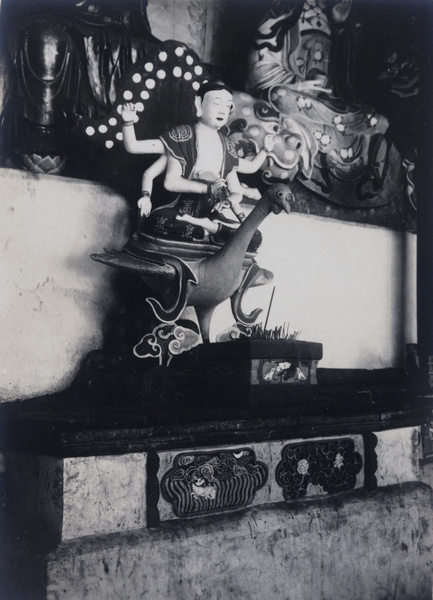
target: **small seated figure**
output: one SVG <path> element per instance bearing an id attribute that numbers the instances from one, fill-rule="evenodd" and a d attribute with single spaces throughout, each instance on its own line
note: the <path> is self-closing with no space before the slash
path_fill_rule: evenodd
<path id="1" fill-rule="evenodd" d="M 245 217 L 240 206 L 243 195 L 248 195 L 254 199 L 260 199 L 259 191 L 241 187 L 237 173 L 255 173 L 263 163 L 274 144 L 274 136 L 268 135 L 264 146 L 251 161 L 239 158 L 234 142 L 219 130 L 227 123 L 233 104 L 233 93 L 222 81 L 210 80 L 201 86 L 195 99 L 197 123 L 193 125 L 180 125 L 161 135 L 159 139 L 137 140 L 134 129 L 135 106 L 131 104 L 125 104 L 122 111 L 123 127 L 123 138 L 126 150 L 135 154 L 157 153 L 162 155 L 144 174 L 142 180 L 142 196 L 139 201 L 140 214 L 147 217 L 142 226 L 141 233 L 165 239 L 187 242 L 201 242 L 223 245 L 236 229 Z M 166 170 L 164 185 L 167 190 L 179 194 L 172 203 L 152 210 L 151 195 L 154 178 Z M 258 231 L 251 242 L 251 250 L 255 251 L 261 243 L 261 236 Z M 222 211 L 230 206 L 236 220 L 228 219 Z"/>

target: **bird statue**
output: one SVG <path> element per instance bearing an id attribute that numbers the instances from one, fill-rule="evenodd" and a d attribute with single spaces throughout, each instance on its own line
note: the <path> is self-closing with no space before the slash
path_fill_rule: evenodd
<path id="1" fill-rule="evenodd" d="M 264 219 L 272 212 L 278 215 L 281 211 L 290 212 L 290 203 L 295 200 L 289 185 L 277 183 L 267 189 L 255 207 L 227 242 L 215 253 L 200 260 L 186 260 L 154 249 L 138 248 L 132 242 L 127 243 L 122 251 L 106 250 L 104 254 L 92 254 L 91 258 L 95 261 L 137 274 L 166 301 L 174 296 L 174 303 L 168 308 L 164 307 L 158 299 L 152 297 L 146 298 L 158 319 L 170 324 L 179 318 L 185 307 L 190 306 L 195 308 L 203 342 L 209 342 L 209 331 L 213 312 L 218 305 L 230 298 L 232 311 L 236 320 L 246 325 L 254 323 L 262 309 L 256 309 L 246 316 L 240 307 L 243 294 L 257 277 L 267 277 L 271 280 L 272 274 L 261 269 L 255 261 L 244 272 L 244 260 L 251 240 L 255 232 Z"/>

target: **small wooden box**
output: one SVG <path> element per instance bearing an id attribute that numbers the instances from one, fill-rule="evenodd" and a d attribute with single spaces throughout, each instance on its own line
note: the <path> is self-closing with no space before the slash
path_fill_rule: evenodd
<path id="1" fill-rule="evenodd" d="M 323 348 L 321 343 L 293 340 L 240 339 L 221 343 L 202 344 L 172 361 L 171 365 L 175 368 L 188 369 L 195 384 L 191 387 L 194 398 L 199 395 L 206 404 L 238 408 L 252 408 L 263 404 L 280 405 L 305 394 L 306 390 L 301 392 L 301 388 L 317 385 L 316 373 L 318 361 L 322 358 Z"/>

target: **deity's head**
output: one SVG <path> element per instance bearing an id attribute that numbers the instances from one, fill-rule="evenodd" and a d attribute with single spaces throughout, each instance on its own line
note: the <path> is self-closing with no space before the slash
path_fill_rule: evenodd
<path id="1" fill-rule="evenodd" d="M 233 107 L 233 94 L 231 89 L 220 80 L 210 80 L 203 84 L 198 91 L 195 99 L 198 121 L 213 129 L 219 129 L 227 123 L 231 111 Z"/>

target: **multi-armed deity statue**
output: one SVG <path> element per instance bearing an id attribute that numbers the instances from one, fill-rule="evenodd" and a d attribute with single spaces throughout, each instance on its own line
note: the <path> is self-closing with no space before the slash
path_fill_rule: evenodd
<path id="1" fill-rule="evenodd" d="M 172 323 L 180 317 L 186 306 L 195 306 L 203 339 L 209 340 L 210 320 L 215 307 L 228 298 L 232 298 L 232 308 L 236 320 L 244 324 L 253 323 L 258 314 L 244 315 L 240 305 L 242 295 L 250 286 L 266 284 L 273 278 L 269 272 L 259 268 L 253 257 L 261 241 L 256 227 L 271 212 L 289 211 L 293 196 L 286 185 L 273 186 L 260 199 L 260 192 L 240 186 L 238 173 L 253 173 L 260 167 L 274 144 L 273 136 L 268 136 L 263 147 L 251 161 L 239 158 L 234 142 L 220 131 L 226 124 L 233 106 L 233 92 L 220 80 L 208 80 L 199 87 L 195 101 L 197 120 L 196 124 L 178 126 L 161 135 L 160 139 L 137 140 L 134 130 L 135 105 L 127 104 L 122 107 L 123 139 L 129 152 L 161 154 L 161 158 L 143 175 L 146 186 L 139 201 L 140 209 L 148 214 L 150 206 L 149 175 L 159 174 L 166 169 L 165 189 L 179 194 L 173 202 L 154 209 L 122 251 L 92 256 L 95 260 L 139 274 L 146 282 L 165 302 L 165 307 L 156 297 L 147 298 L 160 321 Z M 260 201 L 247 217 L 240 205 L 244 195 Z M 167 304 L 168 298 L 173 298 L 173 303 Z"/>

